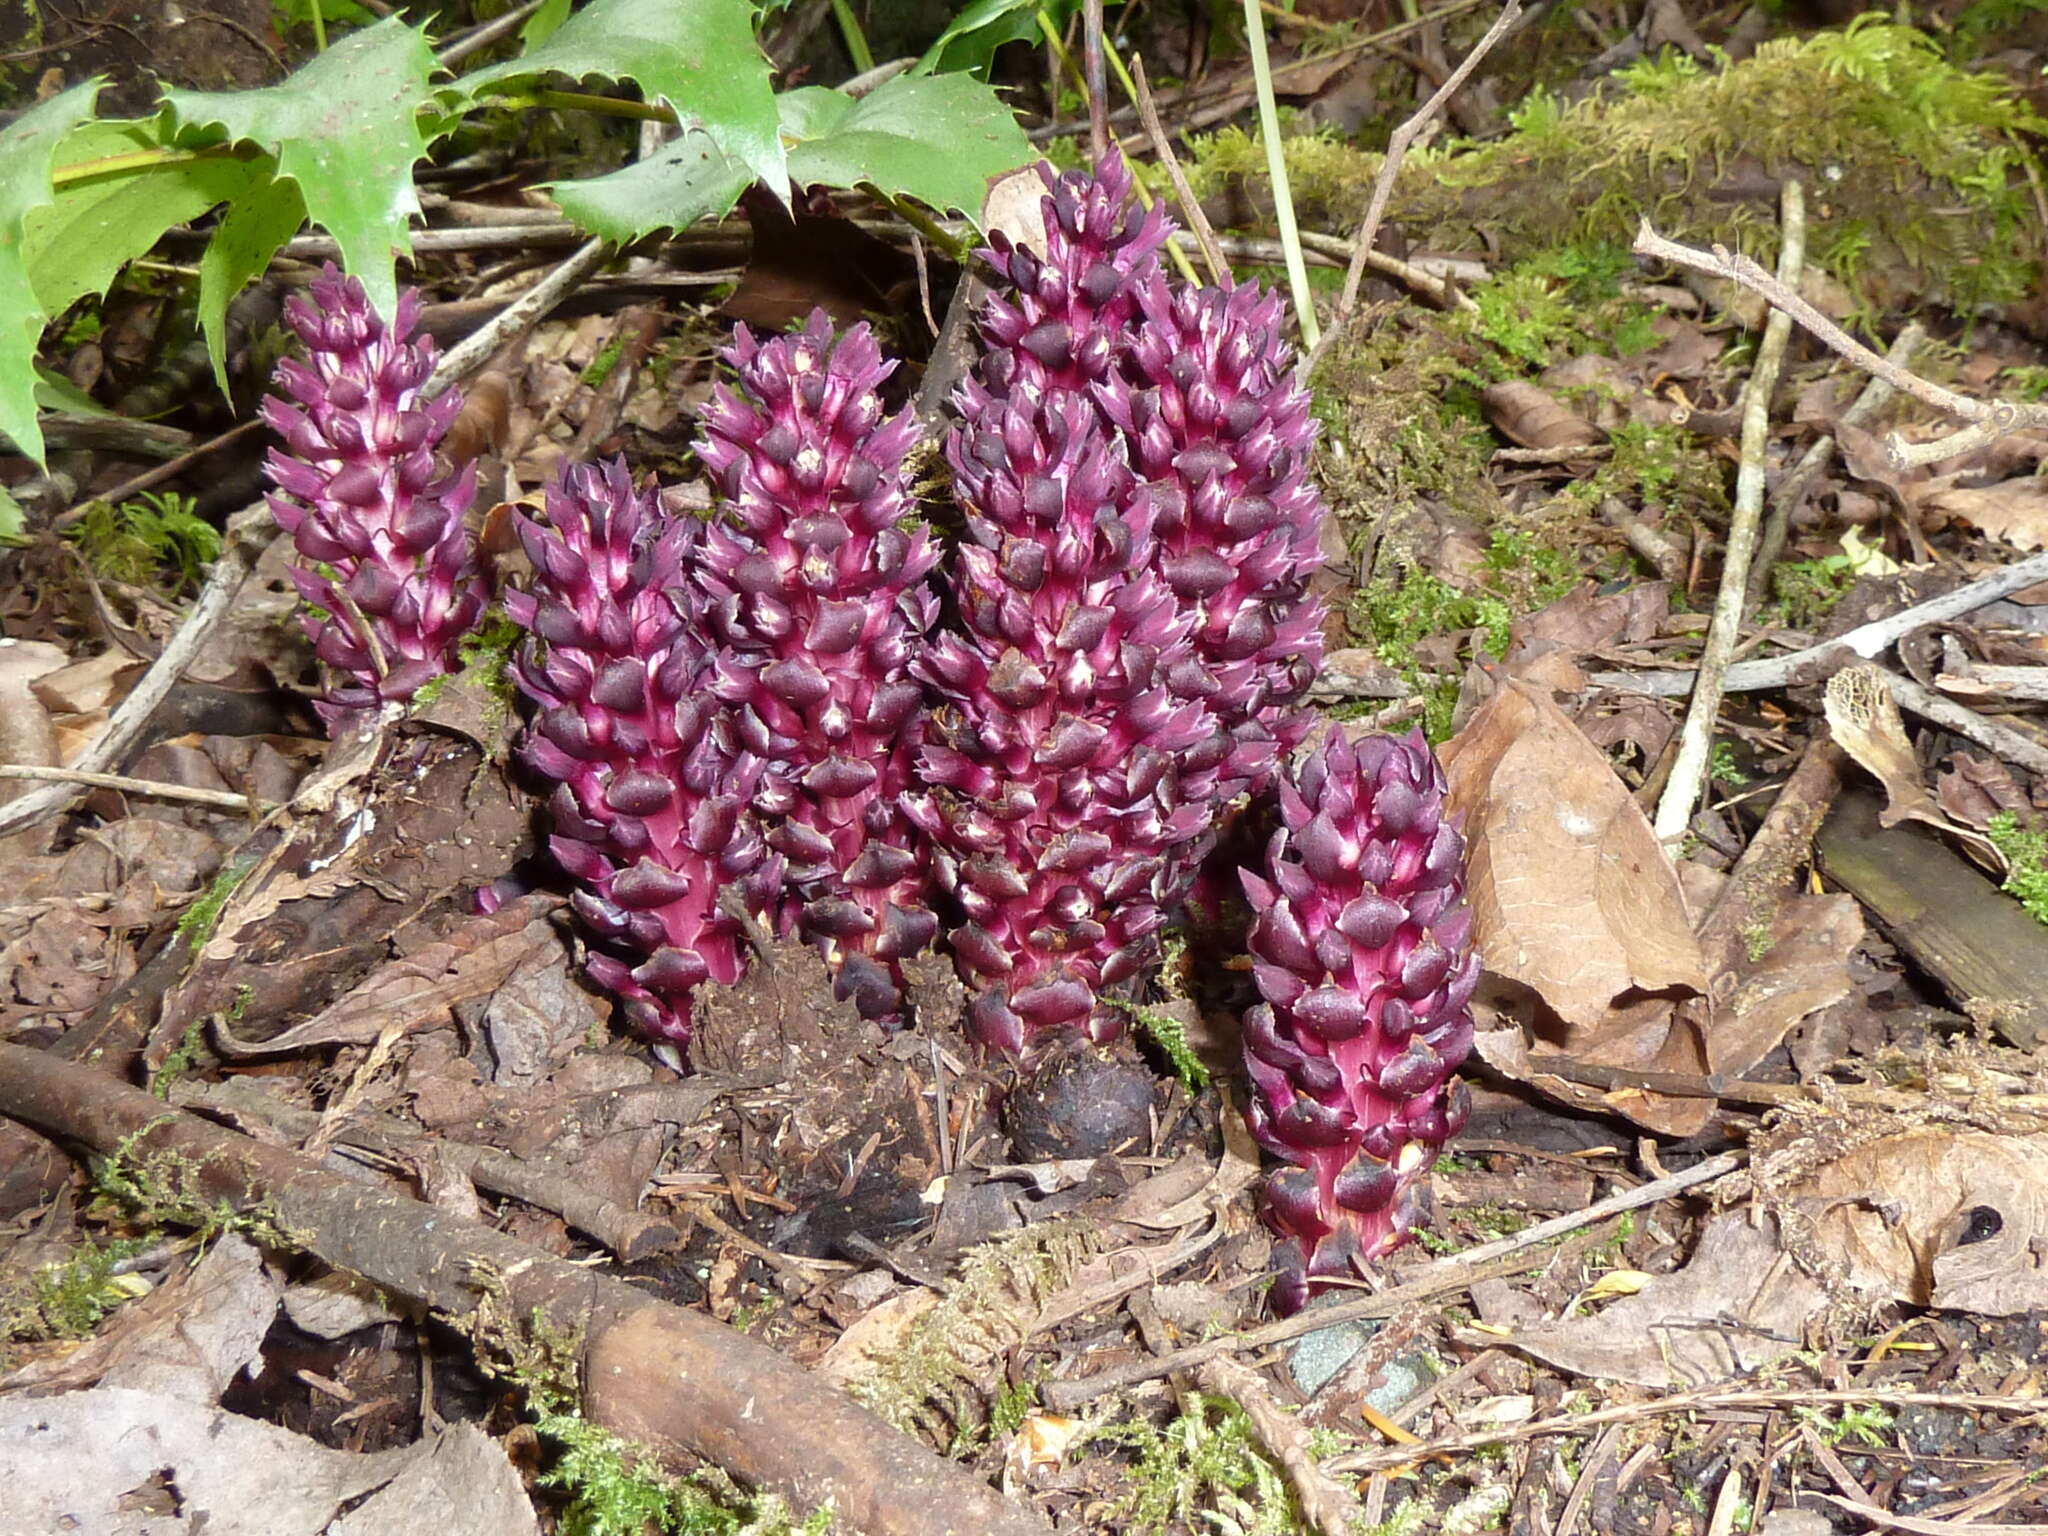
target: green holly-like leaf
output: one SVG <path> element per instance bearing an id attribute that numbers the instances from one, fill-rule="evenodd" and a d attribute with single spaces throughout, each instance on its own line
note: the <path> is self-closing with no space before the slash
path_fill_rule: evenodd
<path id="1" fill-rule="evenodd" d="M 229 303 L 245 284 L 264 272 L 278 249 L 296 234 L 307 217 L 299 187 L 291 181 L 270 178 L 233 202 L 219 223 L 201 260 L 197 315 L 222 394 L 233 396 L 226 368 L 226 313 Z"/>
<path id="2" fill-rule="evenodd" d="M 182 130 L 221 129 L 230 140 L 254 142 L 275 156 L 278 175 L 297 184 L 308 216 L 337 239 L 347 270 L 362 280 L 372 305 L 388 316 L 396 304 L 395 257 L 411 252 L 406 220 L 418 210 L 412 167 L 427 152 L 418 114 L 431 103 L 430 74 L 437 66 L 422 34 L 395 17 L 341 39 L 279 86 L 229 93 L 165 90 L 164 104 Z"/>
<path id="3" fill-rule="evenodd" d="M 789 151 L 790 176 L 799 185 L 872 186 L 890 197 L 910 197 L 942 212 L 957 210 L 979 225 L 990 181 L 1032 161 L 1036 155 L 1009 109 L 989 85 L 963 74 L 897 77 L 858 100 L 819 86 L 790 92 L 782 97 L 785 134 L 796 141 Z"/>
<path id="4" fill-rule="evenodd" d="M 989 87 L 964 75 L 927 78 L 898 77 L 861 100 L 827 88 L 803 88 L 778 97 L 789 180 L 804 186 L 848 187 L 870 185 L 891 196 L 907 196 L 938 210 L 960 209 L 979 224 L 989 180 L 1030 161 L 1035 155 L 1013 116 Z M 569 217 L 594 234 L 621 243 L 727 212 L 756 176 L 703 133 L 691 131 L 647 159 L 601 177 L 553 184 L 549 192 Z"/>
<path id="5" fill-rule="evenodd" d="M 658 229 L 681 229 L 701 218 L 724 215 L 755 178 L 751 171 L 728 156 L 707 133 L 692 129 L 648 157 L 605 176 L 550 184 L 548 191 L 566 215 L 586 231 L 615 243 L 628 244 Z"/>
<path id="6" fill-rule="evenodd" d="M 539 46 L 518 59 L 464 76 L 452 89 L 459 100 L 473 100 L 485 90 L 550 72 L 581 80 L 593 76 L 637 83 L 646 100 L 670 106 L 685 129 L 700 129 L 726 156 L 781 194 L 787 180 L 769 61 L 754 37 L 754 7 L 749 0 L 596 0 L 571 16 Z"/>
<path id="7" fill-rule="evenodd" d="M 166 230 L 199 217 L 215 205 L 241 197 L 273 174 L 269 161 L 208 153 L 194 159 L 152 162 L 150 155 L 163 147 L 146 121 L 88 122 L 64 138 L 58 156 L 59 185 L 51 202 L 27 215 L 23 248 L 35 293 L 46 314 L 56 315 L 82 296 L 104 294 L 123 265 L 151 250 Z M 101 175 L 88 174 L 101 164 L 109 168 Z"/>
<path id="8" fill-rule="evenodd" d="M 43 462 L 43 440 L 36 420 L 34 354 L 49 312 L 40 305 L 25 257 L 25 237 L 28 215 L 54 201 L 50 172 L 60 142 L 92 113 L 99 82 L 89 81 L 34 107 L 0 132 L 0 431 L 40 466 Z"/>

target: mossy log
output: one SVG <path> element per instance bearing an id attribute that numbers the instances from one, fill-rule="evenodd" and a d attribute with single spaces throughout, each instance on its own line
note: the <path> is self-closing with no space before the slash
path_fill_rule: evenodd
<path id="1" fill-rule="evenodd" d="M 0 1112 L 53 1138 L 119 1159 L 128 1172 L 164 1186 L 170 1208 L 203 1211 L 221 1201 L 252 1215 L 266 1232 L 474 1331 L 486 1320 L 517 1327 L 538 1316 L 554 1338 L 575 1340 L 588 1420 L 652 1450 L 678 1472 L 701 1458 L 807 1512 L 830 1502 L 840 1527 L 881 1536 L 1050 1536 L 1040 1517 L 859 1407 L 774 1351 L 707 1316 L 656 1300 L 627 1285 L 440 1210 L 327 1172 L 306 1159 L 181 1113 L 106 1074 L 24 1047 L 0 1043 Z"/>

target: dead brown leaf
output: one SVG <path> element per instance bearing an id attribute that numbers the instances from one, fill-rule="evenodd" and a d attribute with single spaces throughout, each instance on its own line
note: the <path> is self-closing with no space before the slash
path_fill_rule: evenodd
<path id="1" fill-rule="evenodd" d="M 285 1053 L 311 1046 L 373 1043 L 388 1029 L 408 1030 L 452 1022 L 452 1010 L 460 1003 L 491 995 L 522 963 L 559 951 L 560 939 L 547 916 L 560 904 L 554 896 L 536 893 L 511 902 L 492 914 L 469 919 L 447 938 L 385 965 L 317 1016 L 267 1039 L 251 1041 L 238 1038 L 224 1022 L 215 1029 L 219 1050 L 229 1058 Z"/>
<path id="2" fill-rule="evenodd" d="M 1514 443 L 1525 448 L 1547 449 L 1594 445 L 1604 441 L 1604 434 L 1543 388 L 1525 381 L 1510 381 L 1488 386 L 1481 397 L 1484 410 L 1491 424 Z"/>
<path id="3" fill-rule="evenodd" d="M 1948 486 L 1911 497 L 1920 512 L 1964 520 L 1986 535 L 2020 550 L 2036 550 L 2048 544 L 2048 480 L 2030 476 L 1979 488 Z"/>
<path id="4" fill-rule="evenodd" d="M 1545 694 L 1511 679 L 1443 749 L 1452 811 L 1463 819 L 1467 839 L 1475 940 L 1490 972 L 1530 987 L 1564 1022 L 1585 1032 L 1607 1024 L 1617 1001 L 1630 994 L 1704 991 L 1707 975 L 1673 866 L 1639 807 L 1598 751 Z"/>

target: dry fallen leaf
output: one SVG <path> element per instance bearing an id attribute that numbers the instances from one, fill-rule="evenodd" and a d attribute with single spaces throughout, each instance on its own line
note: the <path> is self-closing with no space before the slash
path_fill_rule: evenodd
<path id="1" fill-rule="evenodd" d="M 1866 663 L 1845 668 L 1830 679 L 1825 690 L 1825 712 L 1834 740 L 1883 785 L 1888 803 L 1878 820 L 1889 829 L 1910 818 L 1995 853 L 1987 839 L 1950 819 L 1922 783 L 1920 764 L 1911 746 L 1885 670 Z"/>
<path id="2" fill-rule="evenodd" d="M 1988 536 L 2023 551 L 2039 549 L 2048 544 L 2048 480 L 2031 475 L 1977 488 L 1947 486 L 1910 498 L 1921 513 L 1941 514 L 1966 521 Z"/>
<path id="3" fill-rule="evenodd" d="M 1537 385 L 1522 381 L 1512 381 L 1488 386 L 1481 399 L 1487 417 L 1497 430 L 1522 448 L 1547 449 L 1595 445 L 1604 441 L 1604 433 L 1566 407 L 1559 399 Z"/>
<path id="4" fill-rule="evenodd" d="M 1707 976 L 1673 866 L 1641 810 L 1600 753 L 1545 694 L 1511 679 L 1441 751 L 1451 785 L 1450 808 L 1462 819 L 1467 839 L 1475 941 L 1490 973 L 1530 986 L 1568 1025 L 1592 1030 L 1609 1022 L 1616 1002 L 1631 994 L 1704 991 Z"/>

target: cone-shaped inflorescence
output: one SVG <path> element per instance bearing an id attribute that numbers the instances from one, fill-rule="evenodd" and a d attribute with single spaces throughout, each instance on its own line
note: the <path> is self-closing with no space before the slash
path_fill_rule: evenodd
<path id="1" fill-rule="evenodd" d="M 1306 471 L 1314 430 L 1308 394 L 1294 381 L 1294 354 L 1282 335 L 1283 309 L 1278 296 L 1258 285 L 1200 289 L 1170 284 L 1156 270 L 1143 288 L 1119 378 L 1095 388 L 1096 398 L 1126 440 L 1135 469 L 1156 487 L 1158 567 L 1177 598 L 1200 614 L 1195 636 L 1197 665 L 1176 672 L 1176 685 L 1208 701 L 1233 743 L 1222 774 L 1225 793 L 1266 787 L 1280 761 L 1300 742 L 1313 718 L 1300 705 L 1322 653 L 1323 604 L 1306 583 L 1320 562 L 1325 508 Z"/>
<path id="2" fill-rule="evenodd" d="M 781 861 L 767 849 L 749 806 L 763 773 L 760 761 L 722 740 L 703 600 L 688 583 L 703 525 L 662 514 L 652 493 L 634 490 L 622 461 L 607 467 L 575 466 L 547 494 L 547 527 L 521 518 L 518 531 L 535 568 L 533 592 L 506 594 L 507 611 L 534 636 L 516 665 L 520 686 L 542 708 L 524 747 L 527 763 L 557 786 L 550 801 L 552 854 L 579 884 L 572 905 L 602 947 L 587 960 L 591 976 L 623 998 L 632 1022 L 654 1038 L 685 1045 L 690 1029 L 689 993 L 706 978 L 730 984 L 746 967 L 742 925 L 720 902 L 735 899 L 756 915 L 773 911 L 782 878 Z"/>
<path id="3" fill-rule="evenodd" d="M 1479 972 L 1463 895 L 1463 840 L 1443 816 L 1444 776 L 1422 736 L 1366 738 L 1354 745 L 1335 730 L 1280 787 L 1282 823 L 1268 850 L 1265 877 L 1243 871 L 1245 891 L 1257 917 L 1251 940 L 1256 981 L 1266 1001 L 1245 1017 L 1245 1060 L 1256 1089 L 1248 1116 L 1260 1144 L 1287 1163 L 1267 1180 L 1267 1219 L 1282 1236 L 1275 1300 L 1283 1312 L 1299 1309 L 1323 1280 L 1356 1275 L 1403 1240 L 1414 1218 L 1417 1187 L 1444 1141 L 1464 1124 L 1469 1100 L 1452 1075 L 1470 1050 L 1473 1032 L 1469 1000 Z"/>
<path id="4" fill-rule="evenodd" d="M 932 943 L 938 922 L 925 899 L 930 870 L 923 842 L 902 813 L 901 796 L 911 785 L 923 733 L 924 689 L 908 669 L 933 620 L 937 602 L 926 579 L 938 557 L 926 529 L 901 526 L 914 509 L 905 459 L 920 432 L 911 410 L 886 420 L 878 388 L 892 370 L 864 324 L 834 342 L 829 317 L 817 310 L 801 333 L 759 341 L 742 325 L 728 356 L 738 375 L 737 390 L 720 385 L 706 411 L 698 456 L 721 491 L 732 520 L 713 525 L 702 548 L 700 583 L 713 598 L 712 627 L 721 646 L 714 688 L 732 707 L 732 733 L 743 747 L 770 765 L 758 798 L 771 845 L 787 859 L 793 919 L 836 965 L 841 990 L 871 1018 L 892 1015 L 900 1001 L 898 962 Z"/>
<path id="5" fill-rule="evenodd" d="M 406 290 L 389 325 L 371 309 L 360 281 L 342 277 L 331 264 L 307 293 L 286 301 L 285 317 L 307 348 L 307 360 L 284 359 L 276 375 L 285 395 L 266 398 L 262 414 L 285 444 L 268 455 L 271 476 L 284 495 L 269 497 L 270 510 L 308 564 L 292 568 L 293 581 L 306 601 L 324 612 L 303 621 L 333 679 L 319 710 L 332 729 L 382 702 L 407 700 L 433 677 L 458 670 L 457 644 L 478 622 L 487 598 L 463 519 L 474 492 L 474 467 L 439 478 L 434 455 L 462 404 L 453 389 L 428 402 L 419 396 L 436 360 L 431 338 L 410 339 L 418 314 L 417 295 Z"/>
<path id="6" fill-rule="evenodd" d="M 1036 400 L 1050 390 L 1083 390 L 1116 378 L 1142 290 L 1159 272 L 1159 250 L 1171 228 L 1158 204 L 1134 223 L 1129 216 L 1133 181 L 1118 152 L 1112 149 L 1091 175 L 1077 171 L 1055 176 L 1049 164 L 1038 167 L 1048 191 L 1043 200 L 1046 251 L 1043 258 L 997 231 L 985 256 L 999 280 L 978 321 L 985 352 L 977 370 L 986 389 Z"/>
<path id="7" fill-rule="evenodd" d="M 1123 1023 L 1100 994 L 1135 974 L 1151 956 L 1170 858 L 1207 831 L 1214 817 L 1214 721 L 1203 704 L 1174 697 L 1164 675 L 1187 652 L 1194 619 L 1151 570 L 1151 508 L 1088 398 L 1071 390 L 1002 400 L 970 387 L 947 447 L 972 542 L 959 549 L 953 583 L 964 633 L 942 635 L 918 666 L 940 698 L 921 768 L 933 794 L 905 801 L 934 841 L 940 882 L 956 896 L 967 920 L 951 937 L 957 965 L 975 992 L 968 1021 L 979 1041 L 1015 1054 L 1041 1034 L 1084 1030 L 1098 1041 L 1115 1037 Z"/>

